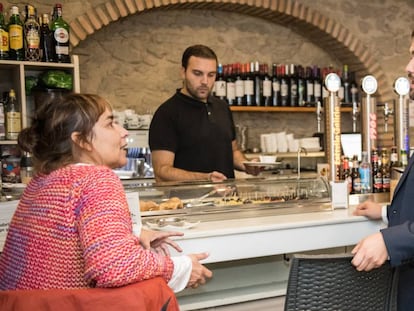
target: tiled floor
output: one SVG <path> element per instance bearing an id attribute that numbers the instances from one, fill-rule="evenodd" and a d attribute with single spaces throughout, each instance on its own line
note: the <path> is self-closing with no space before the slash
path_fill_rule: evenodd
<path id="1" fill-rule="evenodd" d="M 198 310 L 199 311 L 250 311 L 254 310 L 267 311 L 283 311 L 284 303 L 284 297 L 279 297 L 277 298 L 272 298 L 259 300 L 255 301 L 236 304 L 225 306 L 210 308 Z"/>

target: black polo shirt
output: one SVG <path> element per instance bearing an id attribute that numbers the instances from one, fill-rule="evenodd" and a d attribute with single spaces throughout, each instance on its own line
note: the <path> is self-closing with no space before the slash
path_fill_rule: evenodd
<path id="1" fill-rule="evenodd" d="M 207 104 L 185 95 L 178 90 L 175 94 L 158 108 L 154 115 L 150 126 L 149 135 L 149 146 L 152 151 L 159 150 L 167 150 L 175 153 L 174 167 L 191 171 L 204 172 L 219 171 L 229 178 L 234 178 L 234 168 L 233 161 L 232 142 L 235 138 L 235 129 L 232 115 L 227 103 L 213 96 L 210 96 Z"/>

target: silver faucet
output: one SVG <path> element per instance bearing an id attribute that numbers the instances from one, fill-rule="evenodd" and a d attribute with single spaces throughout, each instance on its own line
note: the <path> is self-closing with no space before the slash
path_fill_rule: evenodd
<path id="1" fill-rule="evenodd" d="M 300 178 L 300 174 L 301 158 L 301 153 L 304 152 L 306 156 L 307 154 L 307 150 L 303 147 L 299 147 L 297 153 L 297 177 L 298 181 Z"/>

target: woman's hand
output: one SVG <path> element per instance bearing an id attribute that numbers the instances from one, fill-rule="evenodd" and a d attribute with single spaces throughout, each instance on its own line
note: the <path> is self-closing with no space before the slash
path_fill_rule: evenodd
<path id="1" fill-rule="evenodd" d="M 163 231 L 157 231 L 142 229 L 140 236 L 140 242 L 142 246 L 146 249 L 152 249 L 156 252 L 162 255 L 167 256 L 171 256 L 168 247 L 169 245 L 179 252 L 183 252 L 181 248 L 177 243 L 170 239 L 170 237 L 175 236 L 181 236 L 185 235 L 181 232 Z"/>
<path id="2" fill-rule="evenodd" d="M 366 216 L 370 218 L 371 219 L 381 219 L 382 217 L 382 206 L 379 204 L 370 200 L 367 200 L 357 206 L 353 213 L 353 215 L 360 216 Z"/>
<path id="3" fill-rule="evenodd" d="M 206 283 L 206 279 L 212 277 L 212 271 L 211 271 L 201 264 L 199 261 L 204 259 L 208 257 L 210 255 L 207 253 L 200 253 L 198 254 L 193 254 L 187 255 L 191 258 L 192 262 L 192 269 L 189 281 L 188 282 L 187 287 L 197 288 L 200 285 L 202 285 Z"/>

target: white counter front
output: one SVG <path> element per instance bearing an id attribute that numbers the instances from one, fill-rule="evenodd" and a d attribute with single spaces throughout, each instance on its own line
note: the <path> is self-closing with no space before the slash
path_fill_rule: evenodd
<path id="1" fill-rule="evenodd" d="M 203 222 L 196 227 L 185 231 L 184 237 L 178 239 L 184 254 L 203 252 L 210 252 L 209 258 L 204 261 L 214 274 L 213 278 L 205 285 L 197 289 L 188 289 L 178 295 L 182 310 L 192 310 L 258 299 L 280 296 L 285 294 L 289 265 L 287 259 L 291 254 L 317 250 L 321 253 L 332 252 L 347 252 L 351 250 L 348 246 L 355 244 L 364 237 L 379 230 L 384 224 L 380 221 L 371 221 L 363 217 L 353 216 L 350 209 L 338 209 L 340 210 L 250 218 Z"/>

